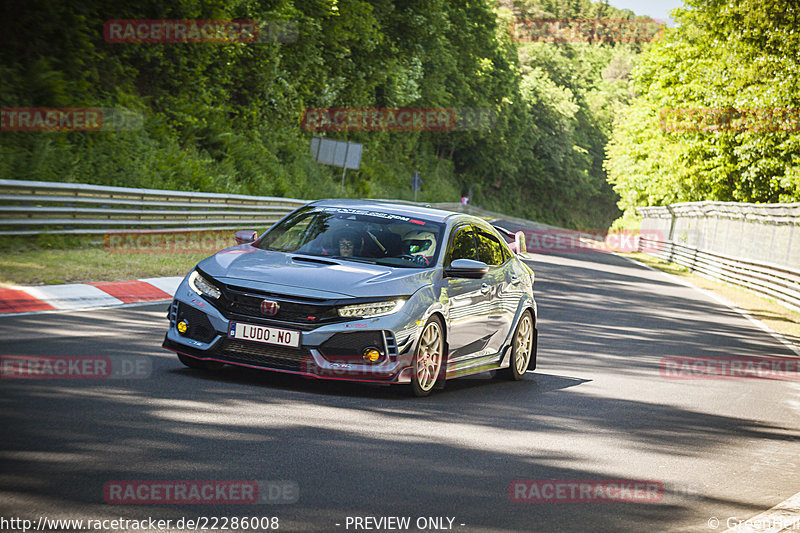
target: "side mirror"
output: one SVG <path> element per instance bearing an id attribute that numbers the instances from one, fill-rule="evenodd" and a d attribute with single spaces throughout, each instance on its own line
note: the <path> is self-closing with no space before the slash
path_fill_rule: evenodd
<path id="1" fill-rule="evenodd" d="M 455 259 L 450 265 L 450 266 L 444 269 L 444 273 L 448 277 L 476 279 L 483 278 L 488 272 L 489 268 L 487 264 L 483 262 L 470 259 Z"/>
<path id="2" fill-rule="evenodd" d="M 257 232 L 252 230 L 242 230 L 235 232 L 234 237 L 237 245 L 246 244 L 255 241 L 258 236 Z"/>

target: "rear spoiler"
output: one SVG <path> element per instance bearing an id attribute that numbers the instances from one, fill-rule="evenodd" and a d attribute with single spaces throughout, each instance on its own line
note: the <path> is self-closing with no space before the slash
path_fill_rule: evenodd
<path id="1" fill-rule="evenodd" d="M 525 234 L 521 231 L 513 232 L 500 226 L 493 225 L 493 227 L 507 239 L 509 247 L 514 254 L 527 253 Z"/>

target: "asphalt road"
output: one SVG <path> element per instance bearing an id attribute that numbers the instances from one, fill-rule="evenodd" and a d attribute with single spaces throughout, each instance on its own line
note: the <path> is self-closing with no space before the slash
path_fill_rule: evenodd
<path id="1" fill-rule="evenodd" d="M 457 380 L 428 398 L 414 399 L 395 389 L 319 381 L 229 367 L 213 375 L 184 368 L 173 354 L 159 348 L 166 325 L 165 304 L 81 312 L 0 318 L 0 355 L 64 355 L 143 356 L 152 361 L 152 374 L 147 379 L 89 380 L 1 380 L 0 391 L 0 513 L 1 517 L 98 519 L 260 516 L 279 517 L 280 531 L 354 531 L 352 517 L 408 516 L 415 532 L 418 517 L 450 517 L 455 531 L 714 531 L 707 521 L 716 516 L 723 531 L 728 518 L 747 519 L 800 492 L 800 382 L 767 379 L 681 380 L 663 378 L 660 367 L 663 357 L 795 356 L 789 350 L 741 316 L 695 290 L 617 256 L 586 254 L 535 257 L 540 336 L 539 367 L 522 381 L 513 383 L 480 378 Z M 103 486 L 111 480 L 291 480 L 299 486 L 299 501 L 280 505 L 117 505 L 104 502 Z M 509 484 L 518 479 L 585 480 L 623 479 L 655 481 L 663 485 L 663 498 L 656 503 L 518 503 L 509 498 Z"/>

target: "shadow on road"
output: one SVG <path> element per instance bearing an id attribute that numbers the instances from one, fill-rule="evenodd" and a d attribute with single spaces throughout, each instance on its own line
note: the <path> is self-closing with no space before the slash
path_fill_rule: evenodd
<path id="1" fill-rule="evenodd" d="M 800 439 L 796 427 L 710 413 L 655 400 L 643 392 L 634 399 L 596 392 L 597 378 L 635 378 L 660 384 L 659 361 L 663 356 L 779 355 L 780 347 L 717 304 L 681 295 L 678 285 L 644 278 L 636 267 L 615 256 L 581 257 L 542 256 L 533 261 L 540 318 L 540 368 L 519 383 L 479 378 L 457 380 L 427 399 L 412 399 L 396 389 L 323 381 L 230 367 L 213 374 L 183 368 L 174 356 L 159 349 L 165 323 L 161 306 L 102 313 L 17 317 L 12 327 L 42 333 L 40 344 L 19 338 L 6 343 L 2 353 L 97 355 L 152 355 L 155 369 L 151 379 L 98 383 L 54 381 L 2 382 L 0 390 L 2 515 L 21 515 L 25 501 L 59 508 L 80 516 L 278 515 L 296 530 L 330 531 L 348 515 L 453 516 L 469 531 L 572 531 L 707 530 L 704 520 L 694 525 L 697 500 L 738 510 L 743 517 L 763 509 L 749 502 L 706 496 L 668 485 L 660 504 L 524 504 L 509 501 L 508 486 L 514 479 L 596 479 L 616 477 L 594 454 L 624 454 L 633 449 L 682 460 L 705 456 L 732 440 L 786 443 Z M 109 480 L 184 479 L 296 480 L 301 489 L 300 502 L 286 506 L 114 506 L 103 504 L 103 484 Z M 587 449 L 586 442 L 604 442 L 604 449 Z M 642 471 L 641 479 L 659 479 L 653 471 Z"/>

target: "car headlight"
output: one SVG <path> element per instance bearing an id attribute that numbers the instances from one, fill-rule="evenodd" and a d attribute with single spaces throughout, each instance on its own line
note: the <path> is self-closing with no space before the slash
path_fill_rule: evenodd
<path id="1" fill-rule="evenodd" d="M 338 308 L 338 313 L 340 317 L 347 318 L 367 318 L 388 315 L 399 311 L 405 303 L 407 299 L 395 299 L 385 301 L 369 303 L 349 305 Z"/>
<path id="2" fill-rule="evenodd" d="M 207 296 L 214 299 L 218 299 L 222 296 L 220 290 L 213 285 L 204 278 L 195 269 L 190 275 L 188 281 L 190 287 L 198 294 L 202 296 Z"/>

